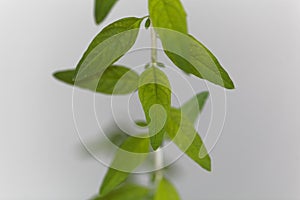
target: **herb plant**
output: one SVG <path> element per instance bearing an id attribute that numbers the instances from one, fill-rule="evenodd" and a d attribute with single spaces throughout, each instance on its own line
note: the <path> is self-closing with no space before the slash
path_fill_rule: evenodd
<path id="1" fill-rule="evenodd" d="M 186 73 L 228 89 L 233 89 L 234 85 L 229 76 L 212 53 L 200 42 L 188 33 L 186 14 L 180 0 L 148 0 L 149 15 L 140 18 L 136 17 L 127 17 L 114 22 L 104 28 L 91 42 L 75 69 L 57 72 L 53 75 L 61 81 L 81 88 L 88 89 L 94 92 L 110 95 L 123 95 L 132 93 L 137 91 L 145 116 L 146 122 L 136 122 L 140 126 L 148 127 L 148 134 L 137 136 L 128 136 L 121 144 L 103 180 L 98 194 L 92 199 L 99 200 L 141 200 L 145 199 L 164 200 L 180 200 L 179 194 L 164 174 L 160 152 L 164 146 L 165 141 L 170 140 L 183 152 L 201 167 L 207 171 L 211 171 L 211 159 L 199 135 L 194 127 L 195 120 L 202 109 L 208 96 L 208 92 L 200 92 L 179 108 L 173 107 L 171 103 L 171 85 L 166 74 L 162 71 L 163 64 L 158 62 L 156 45 L 158 38 L 161 42 L 165 53 L 175 66 Z M 147 64 L 143 73 L 139 74 L 132 69 L 115 64 L 116 62 L 130 50 L 135 43 L 142 23 L 151 33 L 152 42 L 151 57 L 151 63 Z M 149 185 L 132 184 L 128 180 L 134 170 L 143 163 L 150 152 L 155 154 L 156 169 L 148 175 L 152 177 Z M 95 20 L 98 25 L 105 19 L 118 0 L 95 0 Z"/>

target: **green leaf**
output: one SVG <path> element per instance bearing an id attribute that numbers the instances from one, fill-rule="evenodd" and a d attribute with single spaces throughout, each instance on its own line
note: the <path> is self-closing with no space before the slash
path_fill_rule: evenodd
<path id="1" fill-rule="evenodd" d="M 150 67 L 141 74 L 139 82 L 139 87 L 138 91 L 140 100 L 144 111 L 149 130 L 150 139 L 152 148 L 156 150 L 162 143 L 165 132 L 165 125 L 170 108 L 171 104 L 171 93 L 170 84 L 166 75 L 162 71 L 155 67 Z"/>
<path id="2" fill-rule="evenodd" d="M 182 151 L 198 164 L 206 170 L 211 171 L 211 160 L 203 143 L 202 140 L 194 128 L 194 124 L 190 122 L 189 118 L 184 115 L 179 109 L 171 108 L 168 122 L 166 127 L 168 135 L 172 140 L 179 148 Z"/>
<path id="3" fill-rule="evenodd" d="M 81 84 L 83 80 L 88 79 L 92 76 L 98 76 L 105 71 L 106 68 L 111 65 L 115 62 L 127 52 L 134 44 L 136 40 L 139 30 L 140 25 L 143 19 L 144 18 L 140 18 L 131 17 L 127 18 L 124 18 L 117 21 L 104 28 L 93 40 L 86 51 L 78 64 L 76 68 L 75 75 L 76 80 L 77 78 L 76 84 Z"/>
<path id="4" fill-rule="evenodd" d="M 187 29 L 186 14 L 180 0 L 149 0 L 149 12 L 151 21 L 154 27 L 170 29 L 184 33 L 187 33 Z"/>
<path id="5" fill-rule="evenodd" d="M 111 10 L 118 0 L 95 0 L 95 10 L 94 12 L 96 23 L 99 24 L 105 19 Z"/>
<path id="6" fill-rule="evenodd" d="M 187 118 L 189 118 L 190 122 L 195 123 L 196 120 L 199 114 L 202 110 L 207 99 L 209 95 L 209 92 L 206 91 L 198 94 L 185 103 L 181 108 L 182 112 L 184 113 Z"/>
<path id="7" fill-rule="evenodd" d="M 136 72 L 125 67 L 119 66 L 111 66 L 106 69 L 102 75 L 99 82 L 98 87 L 98 88 L 102 90 L 100 92 L 108 94 L 127 94 L 137 90 L 138 86 L 139 76 Z"/>
<path id="8" fill-rule="evenodd" d="M 134 71 L 122 66 L 112 65 L 106 69 L 100 77 L 96 76 L 91 77 L 80 84 L 82 88 L 93 90 L 95 85 L 97 85 L 96 92 L 107 94 L 116 94 L 114 95 L 128 94 L 134 91 L 138 88 L 139 75 Z M 73 77 L 74 77 L 75 70 L 67 70 L 63 71 L 57 72 L 54 75 L 57 79 L 64 82 L 68 84 L 74 85 Z"/>
<path id="9" fill-rule="evenodd" d="M 166 54 L 178 68 L 189 74 L 192 74 L 198 77 L 209 81 L 215 84 L 219 85 L 228 89 L 234 89 L 234 85 L 227 72 L 223 68 L 215 56 L 201 43 L 192 36 L 183 34 L 177 34 L 173 32 L 169 32 L 165 30 L 159 30 L 159 35 L 166 53 Z"/>
<path id="10" fill-rule="evenodd" d="M 162 178 L 162 179 L 159 184 L 156 192 L 154 198 L 154 200 L 180 200 L 180 197 L 176 189 L 166 178 Z"/>
<path id="11" fill-rule="evenodd" d="M 102 196 L 99 196 L 93 199 L 94 200 L 143 200 L 149 195 L 150 191 L 149 189 L 143 186 L 135 185 L 131 184 L 129 185 L 125 185 L 116 189 L 117 190 L 112 191 L 106 195 Z"/>
<path id="12" fill-rule="evenodd" d="M 149 19 L 148 17 L 145 23 L 145 28 L 148 29 L 150 27 L 151 23 L 150 17 Z"/>
<path id="13" fill-rule="evenodd" d="M 115 157 L 112 163 L 103 180 L 100 190 L 100 195 L 105 195 L 113 190 L 127 179 L 131 172 L 139 166 L 146 158 L 148 154 L 149 150 L 149 138 L 139 138 L 131 136 L 124 141 L 120 148 L 117 152 Z M 115 170 L 120 168 L 124 171 Z"/>
<path id="14" fill-rule="evenodd" d="M 135 121 L 135 124 L 141 127 L 147 127 L 148 126 L 147 122 L 143 121 Z"/>

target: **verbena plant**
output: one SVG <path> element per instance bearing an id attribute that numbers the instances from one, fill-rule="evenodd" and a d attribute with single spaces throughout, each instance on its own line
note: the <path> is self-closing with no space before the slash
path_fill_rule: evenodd
<path id="1" fill-rule="evenodd" d="M 156 45 L 157 39 L 161 41 L 166 56 L 182 71 L 228 89 L 233 89 L 234 85 L 228 74 L 222 67 L 214 55 L 201 43 L 188 33 L 186 14 L 180 0 L 148 0 L 149 15 L 140 18 L 136 17 L 127 17 L 114 22 L 107 26 L 94 38 L 75 69 L 58 72 L 53 75 L 63 82 L 82 88 L 109 95 L 122 95 L 137 92 L 145 114 L 146 122 L 136 122 L 140 126 L 148 127 L 148 134 L 127 137 L 120 146 L 102 182 L 99 193 L 94 199 L 101 200 L 141 200 L 145 199 L 164 200 L 176 200 L 181 198 L 175 188 L 166 177 L 163 170 L 163 162 L 159 157 L 166 140 L 170 140 L 183 152 L 205 170 L 211 171 L 211 159 L 204 146 L 202 140 L 194 127 L 194 123 L 208 96 L 208 92 L 203 92 L 196 95 L 179 108 L 172 107 L 171 100 L 171 87 L 167 76 L 161 68 L 165 66 L 158 62 Z M 139 30 L 143 22 L 146 29 L 151 31 L 152 40 L 151 63 L 146 65 L 143 73 L 139 74 L 132 69 L 114 64 L 131 49 L 137 39 Z M 132 183 L 128 180 L 133 171 L 143 163 L 148 155 L 154 151 L 156 168 L 149 176 L 154 177 L 149 185 L 143 185 L 136 183 Z M 95 0 L 95 15 L 96 23 L 100 25 L 118 0 Z"/>

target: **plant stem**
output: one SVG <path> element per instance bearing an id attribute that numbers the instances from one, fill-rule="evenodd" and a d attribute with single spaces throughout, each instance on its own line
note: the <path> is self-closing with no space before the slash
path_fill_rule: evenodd
<path id="1" fill-rule="evenodd" d="M 155 170 L 156 168 L 155 175 L 155 183 L 156 185 L 159 183 L 163 176 L 163 174 L 161 170 L 163 167 L 163 154 L 160 148 L 158 148 L 155 152 Z M 151 64 L 153 67 L 157 67 L 157 35 L 153 27 L 151 27 Z"/>
<path id="2" fill-rule="evenodd" d="M 153 27 L 151 27 L 151 62 L 152 66 L 155 66 L 156 68 L 157 64 L 157 35 Z"/>
<path id="3" fill-rule="evenodd" d="M 159 184 L 159 183 L 163 177 L 163 173 L 161 169 L 162 167 L 163 169 L 163 153 L 162 153 L 160 148 L 158 148 L 155 152 L 155 167 L 156 171 L 155 172 L 155 180 L 154 180 L 156 185 Z"/>

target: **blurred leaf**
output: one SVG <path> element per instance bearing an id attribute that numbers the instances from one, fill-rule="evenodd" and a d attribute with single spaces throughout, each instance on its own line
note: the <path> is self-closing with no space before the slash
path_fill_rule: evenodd
<path id="1" fill-rule="evenodd" d="M 149 150 L 149 138 L 139 138 L 130 136 L 126 139 L 117 152 L 115 157 L 111 165 L 105 176 L 100 189 L 100 194 L 105 195 L 113 190 L 127 179 L 131 172 L 141 164 L 145 159 Z M 115 169 L 120 167 L 127 171 L 119 171 Z"/>
<path id="2" fill-rule="evenodd" d="M 136 72 L 125 67 L 121 66 L 112 65 L 105 70 L 99 80 L 99 77 L 95 76 L 81 83 L 80 87 L 87 89 L 91 89 L 92 91 L 93 86 L 97 85 L 96 92 L 107 94 L 116 94 L 114 95 L 128 94 L 136 90 L 138 86 L 139 76 Z M 69 84 L 74 85 L 73 77 L 74 77 L 75 70 L 66 70 L 64 71 L 57 72 L 53 75 L 59 80 Z"/>
<path id="3" fill-rule="evenodd" d="M 156 192 L 154 198 L 154 200 L 180 200 L 180 197 L 176 189 L 166 178 L 162 178 L 162 179 L 159 184 Z"/>
<path id="4" fill-rule="evenodd" d="M 140 23 L 142 22 L 143 18 L 130 17 L 121 19 L 109 25 L 102 30 L 93 40 L 86 51 L 78 64 L 76 68 L 75 75 L 77 79 L 78 84 L 84 83 L 85 80 L 89 80 L 93 76 L 99 76 L 105 71 L 107 67 L 111 65 L 115 62 L 131 48 L 134 44 L 136 40 L 139 30 Z"/>
<path id="5" fill-rule="evenodd" d="M 99 24 L 105 19 L 111 10 L 118 0 L 95 0 L 95 12 L 94 10 L 95 20 L 98 25 Z"/>
<path id="6" fill-rule="evenodd" d="M 143 121 L 135 121 L 135 124 L 141 127 L 147 127 L 148 126 L 147 122 Z"/>
<path id="7" fill-rule="evenodd" d="M 206 170 L 211 171 L 211 160 L 208 154 L 200 137 L 194 128 L 194 125 L 190 122 L 189 118 L 184 115 L 180 110 L 171 107 L 168 123 L 166 128 L 169 136 L 172 140 L 179 148 L 181 150 L 193 160 L 202 167 Z"/>
<path id="8" fill-rule="evenodd" d="M 144 71 L 140 77 L 138 93 L 139 93 L 139 98 L 144 110 L 149 130 L 150 139 L 152 148 L 156 150 L 162 143 L 165 132 L 165 121 L 166 123 L 168 113 L 170 109 L 171 103 L 171 95 L 170 84 L 166 75 L 162 71 L 155 67 L 150 67 Z"/>
<path id="9" fill-rule="evenodd" d="M 131 184 L 129 185 L 125 185 L 118 188 L 105 195 L 94 198 L 93 200 L 144 200 L 149 194 L 150 190 L 147 188 L 143 186 L 135 185 Z"/>
<path id="10" fill-rule="evenodd" d="M 170 29 L 184 33 L 187 33 L 187 29 L 186 14 L 180 0 L 149 0 L 149 12 L 151 20 L 152 23 L 154 27 Z"/>
<path id="11" fill-rule="evenodd" d="M 207 99 L 209 95 L 209 92 L 206 91 L 198 94 L 192 98 L 188 101 L 181 107 L 182 113 L 184 113 L 187 118 L 189 118 L 190 122 L 195 123 L 196 120 L 199 114 L 202 110 Z"/>
<path id="12" fill-rule="evenodd" d="M 209 81 L 220 86 L 224 87 L 228 89 L 234 89 L 234 85 L 227 72 L 223 68 L 215 56 L 201 43 L 191 35 L 182 35 L 175 34 L 171 32 L 161 30 L 157 32 L 159 32 L 160 38 L 163 44 L 166 54 L 175 65 L 182 70 L 188 74 L 192 74 L 198 77 Z"/>
<path id="13" fill-rule="evenodd" d="M 158 66 L 162 68 L 165 68 L 166 67 L 164 63 L 158 62 L 157 65 Z"/>

